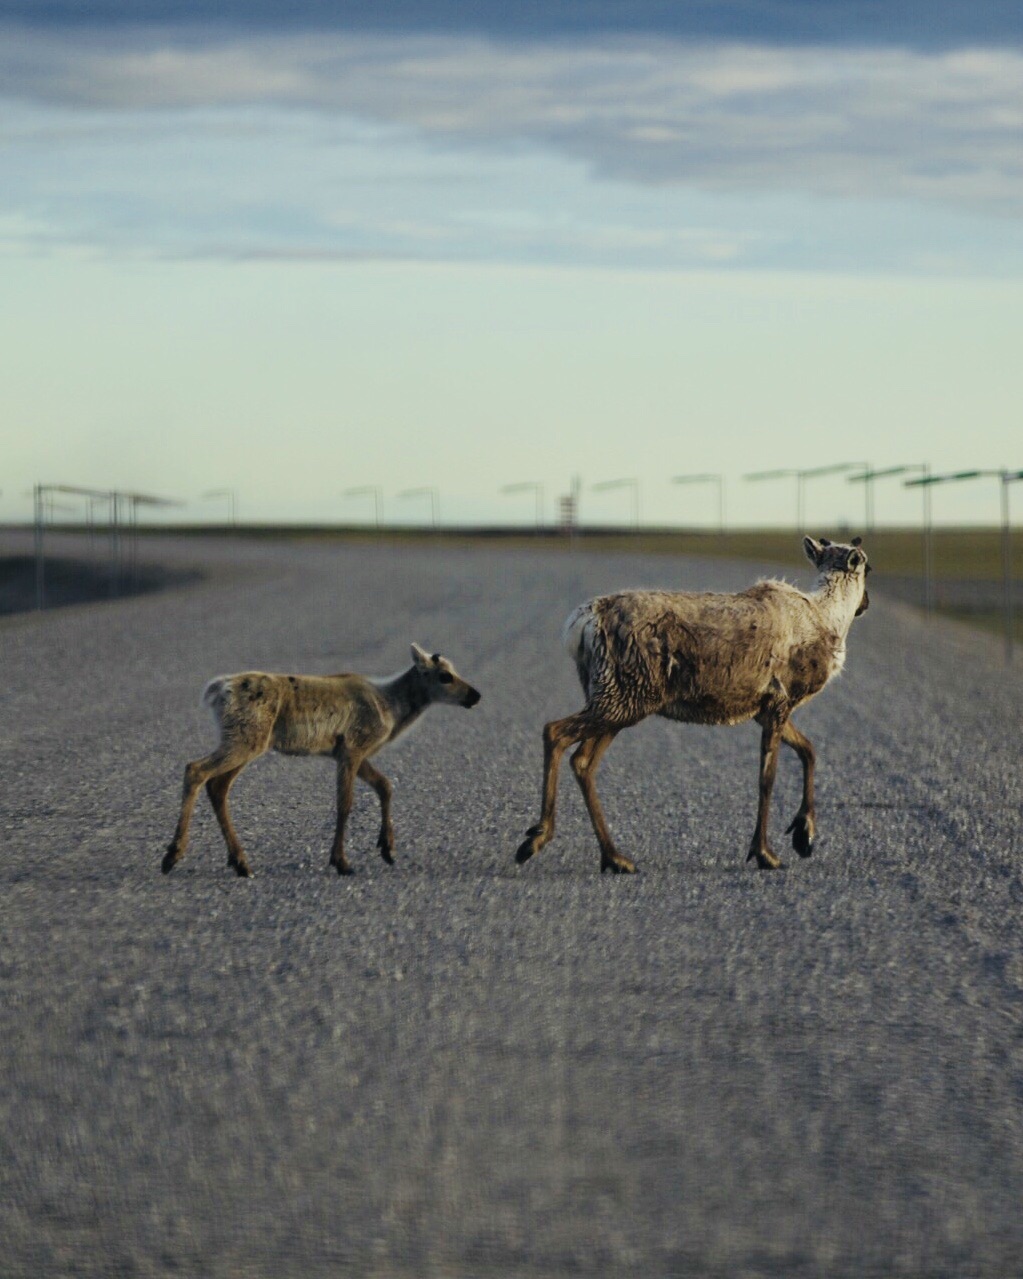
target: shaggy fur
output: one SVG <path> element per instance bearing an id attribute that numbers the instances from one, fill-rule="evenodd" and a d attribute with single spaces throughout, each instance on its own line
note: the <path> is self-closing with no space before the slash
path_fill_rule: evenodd
<path id="1" fill-rule="evenodd" d="M 813 795 L 814 754 L 810 742 L 788 722 L 792 712 L 820 691 L 845 663 L 847 633 L 853 619 L 869 606 L 865 578 L 870 567 L 857 539 L 849 546 L 806 538 L 803 548 L 820 573 L 814 590 L 808 594 L 783 581 L 762 581 L 738 594 L 631 591 L 599 597 L 577 608 L 567 619 L 563 636 L 587 700 L 583 711 L 545 726 L 545 772 L 542 815 L 516 853 L 520 864 L 540 850 L 553 835 L 557 771 L 562 752 L 575 741 L 581 742 L 572 759 L 602 851 L 601 870 L 632 871 L 635 865 L 614 848 L 595 792 L 594 777 L 599 760 L 618 732 L 653 714 L 685 722 L 732 725 L 755 719 L 762 727 L 760 812 L 749 856 L 765 869 L 781 866 L 767 842 L 767 813 L 779 741 L 785 740 L 799 755 L 804 767 L 804 801 L 790 828 L 795 849 L 805 856 L 811 853 L 815 831 Z"/>
<path id="2" fill-rule="evenodd" d="M 242 877 L 252 873 L 230 817 L 226 794 L 244 766 L 270 749 L 286 755 L 315 755 L 333 757 L 337 763 L 338 816 L 330 862 L 340 874 L 351 873 L 344 851 L 344 833 L 357 776 L 375 789 L 381 803 L 381 827 L 377 845 L 385 862 L 393 863 L 394 836 L 390 816 L 391 784 L 368 760 L 409 728 L 430 704 L 442 703 L 472 707 L 481 695 L 461 678 L 447 659 L 412 645 L 413 665 L 406 671 L 386 681 L 347 673 L 328 676 L 302 676 L 249 672 L 217 677 L 206 684 L 201 701 L 212 711 L 220 732 L 220 743 L 210 755 L 186 765 L 181 809 L 177 829 L 161 865 L 167 874 L 186 853 L 190 820 L 200 787 L 205 784 L 228 848 L 228 864 Z"/>

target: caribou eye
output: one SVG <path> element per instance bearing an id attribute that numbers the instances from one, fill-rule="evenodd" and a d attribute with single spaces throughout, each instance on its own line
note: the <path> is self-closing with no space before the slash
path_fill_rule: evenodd
<path id="1" fill-rule="evenodd" d="M 439 682 L 446 684 L 453 682 L 453 677 L 449 672 L 443 671 L 439 673 L 438 678 Z"/>

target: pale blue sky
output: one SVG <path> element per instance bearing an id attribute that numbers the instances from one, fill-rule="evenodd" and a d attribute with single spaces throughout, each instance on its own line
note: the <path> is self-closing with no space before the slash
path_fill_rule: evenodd
<path id="1" fill-rule="evenodd" d="M 639 477 L 646 521 L 710 522 L 712 493 L 671 486 L 673 473 L 723 471 L 736 523 L 792 523 L 794 483 L 742 484 L 745 470 L 863 460 L 878 466 L 927 460 L 936 470 L 1023 465 L 1021 438 L 1023 295 L 1023 57 L 1009 8 L 979 5 L 974 28 L 912 31 L 912 8 L 895 5 L 888 33 L 868 5 L 836 5 L 822 38 L 811 6 L 789 6 L 810 28 L 764 31 L 760 6 L 696 6 L 702 28 L 635 20 L 628 31 L 563 4 L 564 23 L 528 30 L 458 18 L 457 7 L 385 5 L 376 29 L 357 13 L 324 26 L 312 9 L 255 8 L 253 21 L 204 23 L 201 3 L 178 6 L 180 21 L 124 22 L 118 5 L 97 6 L 97 20 L 68 26 L 60 2 L 25 11 L 0 0 L 0 406 L 5 443 L 0 519 L 25 516 L 24 490 L 37 480 L 158 492 L 189 499 L 188 518 L 204 518 L 199 492 L 235 486 L 243 519 L 368 518 L 369 503 L 341 499 L 344 487 L 382 484 L 388 518 L 425 514 L 394 494 L 412 485 L 437 485 L 447 521 L 530 520 L 530 498 L 500 496 L 502 483 L 540 479 L 552 499 L 582 474 L 585 521 L 626 519 L 626 495 L 587 492 L 600 479 Z M 820 531 L 861 520 L 862 494 L 838 478 L 807 487 L 807 522 Z M 939 519 L 994 520 L 994 487 L 977 482 L 936 496 Z M 877 520 L 914 521 L 919 498 L 891 483 L 878 490 Z"/>

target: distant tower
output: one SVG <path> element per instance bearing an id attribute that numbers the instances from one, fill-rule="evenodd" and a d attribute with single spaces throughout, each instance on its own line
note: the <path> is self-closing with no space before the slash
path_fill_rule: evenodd
<path id="1" fill-rule="evenodd" d="M 576 475 L 573 479 L 570 494 L 559 497 L 559 522 L 560 530 L 563 534 L 571 536 L 576 530 L 578 522 L 579 495 L 581 487 L 581 478 Z"/>

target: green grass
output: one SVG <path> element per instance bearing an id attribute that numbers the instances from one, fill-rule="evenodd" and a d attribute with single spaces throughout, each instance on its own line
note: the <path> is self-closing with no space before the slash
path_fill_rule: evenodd
<path id="1" fill-rule="evenodd" d="M 933 532 L 933 570 L 936 579 L 949 581 L 1000 580 L 1002 575 L 1000 530 L 987 528 L 943 528 Z M 801 536 L 794 532 L 770 530 L 759 532 L 738 532 L 719 537 L 682 534 L 676 538 L 674 550 L 682 553 L 720 555 L 776 561 L 783 564 L 800 565 L 805 563 Z M 864 548 L 876 573 L 911 578 L 923 576 L 923 541 L 918 531 L 882 529 L 864 537 Z M 1012 555 L 1014 578 L 1023 581 L 1023 528 L 1012 532 Z M 828 535 L 834 540 L 845 540 L 850 533 L 823 531 L 815 536 Z"/>

